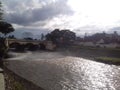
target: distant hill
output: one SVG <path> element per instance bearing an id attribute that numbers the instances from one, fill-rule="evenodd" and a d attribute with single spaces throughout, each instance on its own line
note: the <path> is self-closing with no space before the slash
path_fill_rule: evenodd
<path id="1" fill-rule="evenodd" d="M 45 35 L 51 31 L 45 30 L 15 30 L 15 31 L 9 34 L 9 35 L 13 35 L 17 38 L 23 38 L 28 36 L 24 36 L 25 34 L 23 33 L 28 32 L 29 32 L 33 34 L 31 37 L 33 38 L 40 39 L 41 37 L 42 32 L 44 35 Z"/>

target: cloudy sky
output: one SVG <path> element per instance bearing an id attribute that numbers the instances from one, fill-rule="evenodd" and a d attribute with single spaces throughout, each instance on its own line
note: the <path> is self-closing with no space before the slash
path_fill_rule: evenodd
<path id="1" fill-rule="evenodd" d="M 69 29 L 75 32 L 79 35 L 84 35 L 86 32 L 90 34 L 93 33 L 105 31 L 108 32 L 113 32 L 114 30 L 120 32 L 120 4 L 120 0 L 1 0 L 3 4 L 4 8 L 4 16 L 5 20 L 11 23 L 13 23 L 12 24 L 16 30 L 28 30 L 34 33 L 45 32 L 53 30 L 56 28 L 63 29 Z"/>

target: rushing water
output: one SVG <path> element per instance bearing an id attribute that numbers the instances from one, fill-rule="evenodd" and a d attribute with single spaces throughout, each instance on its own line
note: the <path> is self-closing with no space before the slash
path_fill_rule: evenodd
<path id="1" fill-rule="evenodd" d="M 10 53 L 15 56 L 17 57 L 9 59 L 9 62 L 8 67 L 15 72 L 25 78 L 29 80 L 38 85 L 46 90 L 120 90 L 120 66 L 110 65 L 93 61 L 91 60 L 87 60 L 79 57 L 75 57 L 68 55 L 67 56 L 62 54 L 58 52 L 30 52 L 26 53 Z"/>

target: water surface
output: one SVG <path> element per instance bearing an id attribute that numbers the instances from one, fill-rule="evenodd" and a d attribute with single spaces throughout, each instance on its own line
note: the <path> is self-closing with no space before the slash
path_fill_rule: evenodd
<path id="1" fill-rule="evenodd" d="M 8 67 L 16 73 L 25 78 L 31 81 L 37 85 L 38 85 L 46 90 L 119 90 L 120 88 L 120 66 L 110 65 L 81 58 L 68 55 L 67 56 L 62 54 L 58 52 L 30 52 L 26 53 L 11 53 L 17 57 L 9 59 L 9 62 Z"/>

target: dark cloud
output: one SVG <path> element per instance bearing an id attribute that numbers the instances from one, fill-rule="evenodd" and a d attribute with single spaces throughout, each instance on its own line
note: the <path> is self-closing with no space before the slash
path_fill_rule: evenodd
<path id="1" fill-rule="evenodd" d="M 7 13 L 5 17 L 7 21 L 13 23 L 23 25 L 28 25 L 35 22 L 42 21 L 49 19 L 51 19 L 59 15 L 68 15 L 73 14 L 73 12 L 67 4 L 67 0 L 57 0 L 54 2 L 48 3 L 50 4 L 46 3 L 47 1 L 48 0 L 43 1 L 45 0 L 39 0 L 40 4 L 41 3 L 44 1 L 46 4 L 39 8 L 35 8 L 31 6 L 33 5 L 29 2 L 33 2 L 32 1 L 26 0 L 21 3 L 19 3 L 15 0 L 16 2 L 10 4 L 9 2 L 8 7 L 9 8 L 13 9 L 13 11 L 8 13 Z M 26 5 L 26 8 L 29 7 L 29 9 L 25 9 L 25 7 Z M 17 11 L 20 10 L 21 7 L 21 11 Z M 25 10 L 22 10 L 23 9 Z"/>

